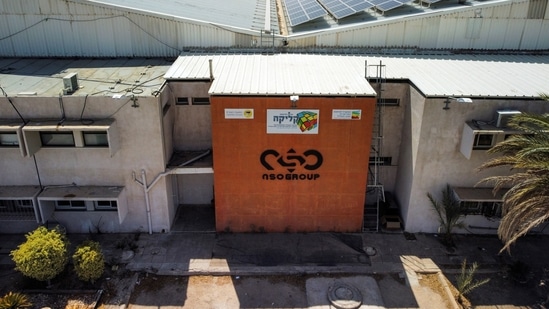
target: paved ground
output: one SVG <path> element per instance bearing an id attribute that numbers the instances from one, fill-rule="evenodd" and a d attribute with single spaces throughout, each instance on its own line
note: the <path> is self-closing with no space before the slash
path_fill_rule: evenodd
<path id="1" fill-rule="evenodd" d="M 549 267 L 546 251 L 549 246 L 549 236 L 528 236 L 521 239 L 512 249 L 512 255 L 498 253 L 502 243 L 494 236 L 462 235 L 456 237 L 457 249 L 448 251 L 434 234 L 378 233 L 338 234 L 332 233 L 283 234 L 225 234 L 189 232 L 162 234 L 124 234 L 68 235 L 74 245 L 90 237 L 100 242 L 108 259 L 120 259 L 127 269 L 156 276 L 165 275 L 185 276 L 204 275 L 227 276 L 232 279 L 225 282 L 210 282 L 219 287 L 227 285 L 237 292 L 237 300 L 243 301 L 248 292 L 234 287 L 238 277 L 268 275 L 298 276 L 311 275 L 318 277 L 314 284 L 307 281 L 307 304 L 315 304 L 314 295 L 309 293 L 319 286 L 322 291 L 338 276 L 364 282 L 359 286 L 368 286 L 371 282 L 370 278 L 377 278 L 381 295 L 373 294 L 372 309 L 382 305 L 378 301 L 387 297 L 387 289 L 394 289 L 395 298 L 412 296 L 412 303 L 405 307 L 424 308 L 424 303 L 413 289 L 394 285 L 399 276 L 404 278 L 409 286 L 415 279 L 407 276 L 404 265 L 412 258 L 432 260 L 448 277 L 458 271 L 460 263 L 466 258 L 469 263 L 478 262 L 481 266 L 480 273 L 500 274 L 505 267 L 519 261 L 538 272 Z M 25 240 L 23 235 L 0 235 L 0 264 L 8 265 L 12 263 L 8 253 Z M 515 308 L 522 305 L 520 300 L 498 296 L 495 300 L 487 298 L 479 308 Z M 226 301 L 226 306 L 216 304 L 210 308 L 243 308 L 242 304 L 230 307 L 235 298 Z M 261 287 L 261 282 L 248 281 L 242 285 Z M 385 298 L 384 305 L 388 308 L 402 308 L 397 304 L 388 304 Z M 188 298 L 193 289 L 198 289 L 189 285 L 186 293 Z M 326 304 L 325 292 L 321 303 Z M 432 295 L 426 294 L 427 304 Z M 209 289 L 213 294 L 216 289 Z M 146 308 L 135 306 L 130 308 Z M 376 290 L 370 287 L 368 291 Z"/>

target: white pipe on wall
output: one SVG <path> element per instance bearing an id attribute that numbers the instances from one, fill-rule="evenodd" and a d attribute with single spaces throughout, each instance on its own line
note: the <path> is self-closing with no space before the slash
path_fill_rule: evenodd
<path id="1" fill-rule="evenodd" d="M 148 228 L 149 234 L 152 234 L 152 225 L 151 210 L 149 197 L 147 185 L 146 176 L 145 170 L 141 170 L 142 182 L 143 187 L 145 196 L 146 208 L 148 224 Z"/>
<path id="2" fill-rule="evenodd" d="M 176 169 L 169 170 L 164 172 L 157 175 L 150 185 L 147 185 L 146 174 L 145 170 L 143 168 L 141 171 L 141 182 L 136 177 L 135 172 L 132 172 L 133 180 L 138 183 L 143 187 L 145 198 L 148 227 L 149 234 L 152 234 L 152 223 L 151 208 L 149 196 L 149 192 L 154 185 L 163 177 L 167 175 L 175 173 Z M 194 158 L 191 159 L 179 165 L 179 167 L 187 165 L 196 161 L 210 154 L 212 150 L 207 150 L 207 151 Z"/>

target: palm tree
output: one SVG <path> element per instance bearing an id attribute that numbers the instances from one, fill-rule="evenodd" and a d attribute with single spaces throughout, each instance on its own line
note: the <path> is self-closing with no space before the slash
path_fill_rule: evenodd
<path id="1" fill-rule="evenodd" d="M 480 183 L 493 183 L 495 192 L 503 188 L 510 188 L 503 196 L 502 218 L 498 230 L 498 235 L 504 244 L 500 252 L 505 250 L 510 251 L 510 246 L 520 237 L 549 218 L 549 114 L 540 115 L 523 113 L 512 117 L 509 122 L 510 127 L 520 130 L 524 134 L 515 134 L 487 151 L 493 154 L 501 154 L 501 156 L 491 159 L 479 167 L 479 171 L 495 167 L 508 167 L 517 173 L 507 176 L 494 176 L 483 179 Z M 547 101 L 547 95 L 541 96 Z"/>
<path id="2" fill-rule="evenodd" d="M 448 183 L 442 193 L 442 198 L 440 201 L 435 199 L 430 193 L 426 193 L 428 198 L 434 211 L 437 213 L 440 225 L 440 229 L 443 235 L 442 242 L 448 247 L 454 247 L 455 245 L 452 232 L 454 228 L 464 228 L 465 226 L 463 220 L 459 201 L 455 197 L 451 187 Z"/>

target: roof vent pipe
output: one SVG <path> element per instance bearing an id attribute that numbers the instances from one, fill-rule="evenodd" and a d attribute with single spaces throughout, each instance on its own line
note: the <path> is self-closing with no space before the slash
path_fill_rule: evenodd
<path id="1" fill-rule="evenodd" d="M 209 67 L 210 77 L 210 81 L 213 81 L 214 77 L 213 76 L 213 68 L 212 64 L 213 60 L 211 59 L 209 59 Z"/>

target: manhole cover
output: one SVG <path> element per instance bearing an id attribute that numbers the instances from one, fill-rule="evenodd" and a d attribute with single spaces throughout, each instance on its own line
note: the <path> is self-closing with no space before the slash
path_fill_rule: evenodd
<path id="1" fill-rule="evenodd" d="M 328 298 L 330 302 L 335 308 L 342 309 L 355 309 L 360 307 L 362 303 L 362 296 L 359 290 L 352 286 L 345 284 L 340 283 L 336 283 L 335 285 L 330 287 L 328 291 Z"/>

